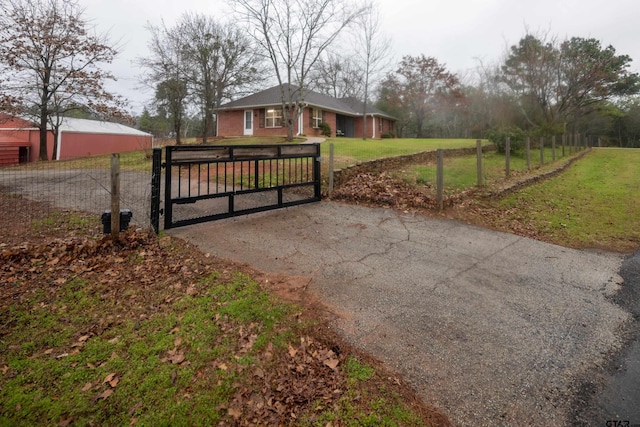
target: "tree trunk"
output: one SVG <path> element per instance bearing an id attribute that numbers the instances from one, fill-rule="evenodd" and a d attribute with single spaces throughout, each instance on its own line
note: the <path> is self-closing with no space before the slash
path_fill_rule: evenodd
<path id="1" fill-rule="evenodd" d="M 294 123 L 291 110 L 288 108 L 284 108 L 283 111 L 284 118 L 286 122 L 287 130 L 287 134 L 286 141 L 289 142 L 293 142 L 294 138 Z M 296 109 L 294 109 L 294 114 L 296 111 Z"/>
<path id="2" fill-rule="evenodd" d="M 46 108 L 41 108 L 40 114 L 39 135 L 40 139 L 40 143 L 39 160 L 45 161 L 49 160 L 48 156 L 47 147 L 47 121 Z"/>
<path id="3" fill-rule="evenodd" d="M 59 128 L 54 128 L 53 131 L 53 145 L 52 160 L 60 160 L 57 158 L 58 146 L 58 140 Z"/>
<path id="4" fill-rule="evenodd" d="M 179 119 L 174 119 L 174 131 L 176 135 L 176 145 L 182 145 L 181 134 L 181 120 Z"/>

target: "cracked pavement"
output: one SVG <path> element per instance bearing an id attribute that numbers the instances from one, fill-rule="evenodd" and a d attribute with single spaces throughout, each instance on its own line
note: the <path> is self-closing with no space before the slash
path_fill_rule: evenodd
<path id="1" fill-rule="evenodd" d="M 241 262 L 268 273 L 308 277 L 307 292 L 321 301 L 334 316 L 333 325 L 348 341 L 372 355 L 403 376 L 425 401 L 448 415 L 455 424 L 464 426 L 495 425 L 572 425 L 571 405 L 582 384 L 605 365 L 610 355 L 624 346 L 618 331 L 632 319 L 629 313 L 609 300 L 622 283 L 618 272 L 623 261 L 622 255 L 574 250 L 508 234 L 500 233 L 449 220 L 437 219 L 381 208 L 369 208 L 328 201 L 170 230 L 167 234 L 187 240 L 212 255 Z M 604 420 L 594 420 L 594 425 L 603 425 Z"/>

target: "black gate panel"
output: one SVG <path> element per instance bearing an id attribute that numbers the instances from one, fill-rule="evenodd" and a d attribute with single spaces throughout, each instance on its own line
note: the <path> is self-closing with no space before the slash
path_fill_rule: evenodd
<path id="1" fill-rule="evenodd" d="M 164 225 L 165 229 L 202 222 L 318 201 L 321 199 L 320 188 L 320 144 L 289 144 L 285 145 L 193 146 L 167 146 L 165 157 L 165 192 Z"/>

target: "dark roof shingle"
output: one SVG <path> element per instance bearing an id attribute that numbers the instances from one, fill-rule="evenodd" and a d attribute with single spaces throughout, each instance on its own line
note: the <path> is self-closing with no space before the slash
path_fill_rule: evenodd
<path id="1" fill-rule="evenodd" d="M 316 92 L 307 90 L 301 101 L 307 105 L 333 111 L 341 114 L 353 116 L 363 116 L 363 102 L 353 98 L 345 98 L 339 99 Z M 282 94 L 279 86 L 275 86 L 270 88 L 220 106 L 220 110 L 229 110 L 251 108 L 259 108 L 267 106 L 282 105 Z M 382 111 L 370 105 L 367 105 L 366 113 L 391 118 L 393 117 Z M 290 87 L 293 93 L 300 89 L 289 86 L 285 86 L 285 90 Z"/>

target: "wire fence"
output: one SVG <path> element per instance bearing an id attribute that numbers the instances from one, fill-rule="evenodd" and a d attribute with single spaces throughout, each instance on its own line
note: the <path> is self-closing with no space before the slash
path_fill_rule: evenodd
<path id="1" fill-rule="evenodd" d="M 565 167 L 575 156 L 594 144 L 585 138 L 541 138 L 534 140 L 528 138 L 514 149 L 507 138 L 498 148 L 485 141 L 462 140 L 457 142 L 445 141 L 446 146 L 426 151 L 397 155 L 368 160 L 376 154 L 365 153 L 366 158 L 362 157 L 362 151 L 358 153 L 363 160 L 344 167 L 345 150 L 339 145 L 329 148 L 329 161 L 326 168 L 327 176 L 327 192 L 330 196 L 334 189 L 345 185 L 349 187 L 346 194 L 351 197 L 359 190 L 352 183 L 357 182 L 361 187 L 367 187 L 367 182 L 362 180 L 363 175 L 369 176 L 368 180 L 375 180 L 382 175 L 387 179 L 399 181 L 410 186 L 418 191 L 432 201 L 432 205 L 442 207 L 444 199 L 457 200 L 469 189 L 479 189 L 490 194 L 501 194 L 504 188 L 523 185 L 521 181 L 534 180 L 538 177 L 555 174 L 559 170 Z M 392 185 L 390 180 L 385 182 L 387 186 Z M 391 152 L 394 148 L 390 147 L 386 150 Z M 339 197 L 345 195 L 338 191 Z"/>
<path id="2" fill-rule="evenodd" d="M 39 162 L 0 168 L 0 192 L 10 196 L 18 196 L 41 203 L 30 205 L 38 211 L 27 212 L 21 211 L 20 215 L 24 218 L 40 218 L 55 211 L 79 211 L 100 216 L 111 207 L 111 156 L 97 156 L 77 160 L 63 161 Z M 152 162 L 145 152 L 122 153 L 120 177 L 120 208 L 131 210 L 133 217 L 130 222 L 138 227 L 150 228 L 151 170 Z M 0 202 L 0 215 L 11 217 L 17 214 L 15 205 L 10 197 L 1 197 Z"/>
<path id="3" fill-rule="evenodd" d="M 332 170 L 336 173 L 336 186 L 363 170 L 386 174 L 429 192 L 435 197 L 440 193 L 446 197 L 472 187 L 491 186 L 521 175 L 530 175 L 530 171 L 543 172 L 586 148 L 588 143 L 559 137 L 554 146 L 548 138 L 545 145 L 538 142 L 527 143 L 525 150 L 511 151 L 508 156 L 493 149 L 484 141 L 479 152 L 476 140 L 441 140 L 418 142 L 406 140 L 333 141 L 321 144 L 322 161 L 323 190 L 331 192 Z M 6 218 L 19 215 L 23 218 L 36 218 L 61 210 L 85 212 L 100 218 L 104 212 L 111 209 L 111 155 L 65 161 L 41 162 L 12 166 L 0 167 L 0 194 L 18 196 L 40 203 L 27 205 L 38 211 L 25 212 L 23 207 L 19 213 L 11 197 L 0 197 L 0 215 Z M 137 227 L 151 228 L 151 198 L 152 160 L 148 152 L 141 151 L 120 154 L 120 208 L 130 210 L 133 214 L 130 223 Z M 442 166 L 438 168 L 437 150 L 443 150 Z M 329 153 L 331 144 L 335 144 L 333 155 Z M 7 221 L 1 221 L 0 225 L 6 227 Z"/>

